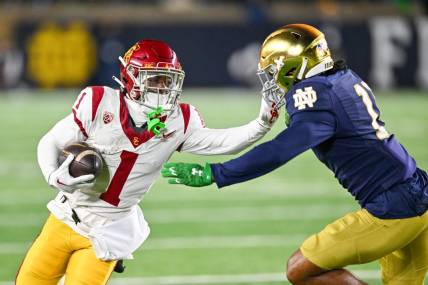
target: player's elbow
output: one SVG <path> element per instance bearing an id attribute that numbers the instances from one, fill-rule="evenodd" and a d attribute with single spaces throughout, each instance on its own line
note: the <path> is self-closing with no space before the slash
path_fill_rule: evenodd
<path id="1" fill-rule="evenodd" d="M 40 168 L 46 181 L 49 179 L 49 175 L 57 166 L 57 152 L 54 141 L 51 134 L 47 133 L 46 135 L 41 138 L 37 146 L 37 160 Z"/>
<path id="2" fill-rule="evenodd" d="M 51 148 L 54 143 L 54 139 L 52 134 L 49 132 L 42 137 L 38 143 L 37 148 L 37 154 L 38 156 L 43 154 L 43 150 L 47 148 Z"/>

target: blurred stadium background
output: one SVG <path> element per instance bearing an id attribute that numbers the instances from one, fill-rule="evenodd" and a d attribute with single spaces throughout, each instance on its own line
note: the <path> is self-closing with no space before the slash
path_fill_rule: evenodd
<path id="1" fill-rule="evenodd" d="M 428 170 L 428 32 L 427 1 L 398 0 L 394 1 L 279 1 L 160 0 L 156 1 L 96 1 L 2 0 L 0 7 L 0 285 L 12 284 L 21 260 L 48 214 L 45 204 L 56 194 L 45 183 L 37 166 L 35 149 L 39 139 L 55 122 L 70 112 L 71 105 L 80 89 L 87 85 L 115 85 L 110 76 L 118 74 L 117 57 L 140 38 L 157 38 L 167 42 L 177 51 L 186 72 L 183 100 L 199 107 L 209 127 L 230 127 L 245 123 L 257 115 L 260 99 L 255 73 L 259 47 L 266 35 L 283 24 L 294 22 L 308 22 L 324 31 L 335 58 L 342 58 L 374 88 L 388 130 L 396 135 L 423 168 Z M 217 191 L 214 187 L 202 190 L 171 186 L 160 179 L 141 204 L 152 229 L 151 236 L 132 261 L 127 261 L 125 274 L 113 274 L 110 284 L 284 284 L 283 272 L 286 259 L 304 239 L 348 211 L 357 209 L 357 204 L 336 182 L 331 173 L 308 152 L 283 167 L 259 179 Z M 378 264 L 374 262 L 366 265 L 349 267 L 370 284 L 380 284 Z M 176 153 L 172 161 L 223 161 L 232 157 L 200 157 Z M 271 138 L 285 126 L 282 117 L 265 140 Z"/>

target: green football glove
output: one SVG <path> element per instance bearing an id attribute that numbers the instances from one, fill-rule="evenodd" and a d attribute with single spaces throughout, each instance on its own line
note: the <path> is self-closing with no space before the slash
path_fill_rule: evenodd
<path id="1" fill-rule="evenodd" d="M 182 184 L 193 187 L 201 187 L 209 185 L 213 183 L 212 171 L 209 163 L 206 163 L 204 167 L 198 164 L 190 163 L 166 163 L 161 171 L 162 177 L 172 177 L 172 179 L 168 179 L 168 183 L 173 184 Z"/>

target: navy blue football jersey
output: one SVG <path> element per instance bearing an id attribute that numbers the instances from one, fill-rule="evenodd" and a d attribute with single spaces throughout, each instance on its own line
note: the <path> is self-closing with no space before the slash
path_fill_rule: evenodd
<path id="1" fill-rule="evenodd" d="M 415 161 L 393 135 L 388 134 L 380 118 L 380 112 L 376 105 L 374 96 L 367 84 L 350 70 L 336 72 L 334 75 L 316 77 L 306 80 L 295 86 L 287 96 L 286 107 L 292 123 L 294 115 L 300 112 L 306 112 L 310 120 L 311 113 L 321 109 L 332 113 L 336 119 L 336 129 L 334 135 L 322 143 L 312 148 L 318 159 L 331 169 L 342 186 L 350 191 L 352 195 L 363 204 L 368 200 L 391 186 L 412 176 L 416 169 Z M 311 107 L 304 103 L 306 98 L 298 100 L 299 94 L 313 92 L 317 98 Z M 370 191 L 363 191 L 366 189 L 373 189 Z"/>
<path id="2" fill-rule="evenodd" d="M 380 111 L 376 105 L 374 96 L 370 88 L 362 79 L 349 69 L 344 69 L 329 75 L 316 76 L 299 82 L 286 94 L 286 110 L 288 114 L 288 127 L 273 140 L 262 144 L 240 157 L 222 164 L 212 164 L 213 175 L 217 185 L 221 187 L 260 176 L 282 165 L 297 155 L 311 148 L 319 160 L 331 170 L 341 185 L 349 191 L 361 205 L 378 217 L 397 218 L 413 216 L 426 210 L 426 206 L 420 208 L 418 202 L 411 197 L 391 196 L 388 192 L 405 192 L 397 191 L 412 182 L 421 192 L 426 185 L 426 173 L 417 169 L 415 161 L 393 135 L 388 133 L 380 119 Z"/>

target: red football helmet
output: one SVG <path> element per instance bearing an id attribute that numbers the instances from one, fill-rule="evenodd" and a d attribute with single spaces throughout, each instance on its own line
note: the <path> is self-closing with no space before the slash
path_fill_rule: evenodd
<path id="1" fill-rule="evenodd" d="M 161 107 L 166 111 L 172 111 L 177 104 L 177 100 L 181 93 L 185 74 L 174 51 L 164 42 L 156 40 L 140 40 L 127 51 L 123 58 L 119 56 L 120 64 L 120 83 L 125 94 L 128 98 L 136 102 L 149 108 L 154 109 Z"/>

